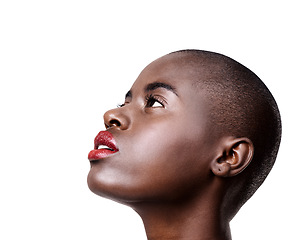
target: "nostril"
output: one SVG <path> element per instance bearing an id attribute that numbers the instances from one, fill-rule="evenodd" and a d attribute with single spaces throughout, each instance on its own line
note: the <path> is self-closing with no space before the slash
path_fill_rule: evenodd
<path id="1" fill-rule="evenodd" d="M 121 125 L 119 121 L 115 119 L 111 119 L 113 120 L 110 120 L 109 124 L 110 122 L 110 126 L 115 126 L 120 127 Z"/>
<path id="2" fill-rule="evenodd" d="M 113 109 L 108 111 L 104 114 L 104 124 L 107 130 L 108 129 L 113 128 L 117 128 L 121 130 L 125 130 L 128 128 L 129 124 L 129 119 L 128 115 L 124 112 L 121 111 L 121 108 L 117 109 Z"/>

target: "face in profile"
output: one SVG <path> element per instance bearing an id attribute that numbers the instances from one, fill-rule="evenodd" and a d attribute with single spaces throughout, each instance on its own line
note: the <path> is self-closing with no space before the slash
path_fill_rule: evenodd
<path id="1" fill-rule="evenodd" d="M 154 61 L 142 71 L 125 97 L 125 102 L 118 108 L 107 111 L 104 115 L 105 131 L 101 131 L 95 138 L 94 149 L 89 154 L 91 168 L 88 177 L 89 188 L 96 194 L 125 204 L 133 208 L 142 217 L 148 239 L 231 239 L 229 223 L 241 207 L 252 195 L 264 181 L 274 163 L 280 140 L 281 132 L 280 115 L 274 99 L 265 85 L 252 71 L 232 59 L 220 54 L 197 50 L 184 50 L 167 55 Z"/>
<path id="2" fill-rule="evenodd" d="M 208 125 L 208 104 L 202 92 L 198 93 L 191 81 L 193 77 L 189 73 L 190 67 L 180 63 L 178 58 L 168 55 L 153 62 L 144 69 L 126 95 L 125 102 L 121 107 L 108 111 L 103 115 L 107 131 L 99 134 L 95 140 L 95 150 L 91 151 L 89 155 L 91 167 L 88 177 L 88 185 L 93 192 L 101 196 L 125 203 L 164 200 L 174 200 L 185 197 L 195 189 L 203 189 L 204 184 L 208 184 L 210 172 L 210 160 L 214 158 L 212 150 L 215 146 L 213 136 Z"/>

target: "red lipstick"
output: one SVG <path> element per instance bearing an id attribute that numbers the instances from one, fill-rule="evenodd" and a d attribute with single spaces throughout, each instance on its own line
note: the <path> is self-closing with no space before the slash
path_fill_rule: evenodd
<path id="1" fill-rule="evenodd" d="M 88 155 L 88 159 L 91 161 L 102 159 L 111 155 L 119 151 L 116 145 L 115 139 L 114 138 L 110 132 L 106 131 L 102 131 L 98 133 L 99 134 L 95 137 L 94 144 L 94 150 L 90 151 Z"/>

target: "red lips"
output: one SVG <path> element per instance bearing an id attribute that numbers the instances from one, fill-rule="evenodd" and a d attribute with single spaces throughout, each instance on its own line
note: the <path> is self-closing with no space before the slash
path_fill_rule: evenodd
<path id="1" fill-rule="evenodd" d="M 95 137 L 94 144 L 94 150 L 90 151 L 88 155 L 88 159 L 91 161 L 102 159 L 106 157 L 119 151 L 117 147 L 116 148 L 116 143 L 111 133 L 106 131 L 102 131 L 98 133 L 99 134 Z"/>

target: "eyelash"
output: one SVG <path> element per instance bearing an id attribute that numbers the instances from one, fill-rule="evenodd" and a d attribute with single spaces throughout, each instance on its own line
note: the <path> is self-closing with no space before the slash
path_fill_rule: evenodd
<path id="1" fill-rule="evenodd" d="M 145 99 L 145 107 L 152 107 L 155 102 L 157 102 L 163 106 L 164 108 L 165 103 L 166 103 L 164 99 L 161 97 L 156 95 L 150 94 L 146 96 Z"/>
<path id="2" fill-rule="evenodd" d="M 119 104 L 118 103 L 117 108 L 121 108 L 121 107 L 125 106 L 125 103 L 121 104 Z"/>
<path id="3" fill-rule="evenodd" d="M 151 94 L 150 94 L 146 96 L 145 97 L 145 107 L 152 107 L 155 102 L 156 102 L 160 103 L 164 108 L 164 106 L 166 102 L 162 97 Z M 125 106 L 127 104 L 125 103 L 121 104 L 118 104 L 117 107 L 120 108 Z"/>

